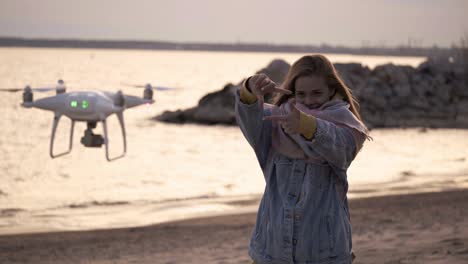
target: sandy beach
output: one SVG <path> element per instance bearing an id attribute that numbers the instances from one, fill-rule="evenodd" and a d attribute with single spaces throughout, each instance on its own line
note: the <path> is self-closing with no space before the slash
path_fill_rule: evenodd
<path id="1" fill-rule="evenodd" d="M 188 263 L 250 263 L 247 248 L 251 230 L 255 220 L 255 214 L 249 213 L 187 220 L 143 227 L 89 231 L 28 234 L 0 236 L 0 263 Z M 354 247 L 357 257 L 354 263 L 468 263 L 468 211 L 466 207 L 468 199 L 468 189 L 442 192 L 387 196 L 355 199 L 350 201 L 352 220 Z"/>

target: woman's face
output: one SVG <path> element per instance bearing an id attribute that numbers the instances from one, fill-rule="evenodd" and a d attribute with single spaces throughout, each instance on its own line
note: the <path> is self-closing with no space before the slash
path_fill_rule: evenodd
<path id="1" fill-rule="evenodd" d="M 311 75 L 313 76 L 303 76 L 296 79 L 295 84 L 295 101 L 304 105 L 310 109 L 314 109 L 319 107 L 326 102 L 329 101 L 330 97 L 334 94 L 334 90 L 329 89 L 325 81 L 322 77 Z"/>

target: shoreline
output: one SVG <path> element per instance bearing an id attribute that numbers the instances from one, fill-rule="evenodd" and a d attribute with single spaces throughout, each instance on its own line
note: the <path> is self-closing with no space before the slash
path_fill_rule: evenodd
<path id="1" fill-rule="evenodd" d="M 0 263 L 154 263 L 155 258 L 160 263 L 249 263 L 250 259 L 247 250 L 251 230 L 255 222 L 256 212 L 239 214 L 189 219 L 141 227 L 85 231 L 77 231 L 8 235 L 0 235 Z M 357 256 L 355 263 L 466 263 L 468 259 L 468 211 L 465 206 L 468 199 L 468 189 L 462 190 L 350 199 L 350 207 L 354 250 Z"/>
<path id="2" fill-rule="evenodd" d="M 175 199 L 169 202 L 134 202 L 130 203 L 122 202 L 100 202 L 85 204 L 75 204 L 67 206 L 36 211 L 30 211 L 14 208 L 0 209 L 0 220 L 4 219 L 4 224 L 0 224 L 0 236 L 7 236 L 70 232 L 79 232 L 133 228 L 139 228 L 188 221 L 194 221 L 198 219 L 213 218 L 236 215 L 249 214 L 256 214 L 263 194 L 252 195 L 227 196 L 213 197 L 206 199 L 202 196 L 191 199 Z M 357 190 L 347 192 L 349 201 L 406 195 L 444 192 L 439 189 L 423 189 L 416 191 L 399 189 L 399 192 L 380 192 L 376 190 L 379 184 L 374 183 L 370 185 L 376 191 L 368 192 Z M 447 187 L 446 190 L 459 191 L 466 189 L 462 187 Z M 11 224 L 15 218 L 23 219 L 12 226 Z"/>
<path id="3" fill-rule="evenodd" d="M 248 43 L 244 43 L 188 42 L 160 41 L 145 40 L 91 39 L 79 39 L 29 38 L 0 36 L 0 47 L 27 47 L 50 48 L 69 48 L 116 49 L 139 50 L 166 50 L 189 51 L 231 52 L 260 52 L 283 53 L 320 53 L 349 54 L 361 56 L 390 56 L 413 57 L 423 57 L 440 56 L 447 57 L 452 56 L 456 53 L 455 49 L 448 47 L 437 48 L 431 47 L 414 47 L 399 45 L 391 47 L 366 47 L 362 46 L 360 47 L 333 45 L 290 44 Z"/>

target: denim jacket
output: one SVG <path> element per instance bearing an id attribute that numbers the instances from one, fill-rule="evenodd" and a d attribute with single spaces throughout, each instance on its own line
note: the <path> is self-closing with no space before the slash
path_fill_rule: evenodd
<path id="1" fill-rule="evenodd" d="M 351 263 L 352 242 L 351 237 L 351 228 L 346 194 L 347 190 L 347 178 L 346 171 L 356 154 L 356 144 L 349 128 L 339 127 L 328 121 L 317 119 L 317 130 L 312 140 L 307 140 L 300 136 L 295 138 L 308 155 L 316 155 L 322 158 L 323 162 L 310 163 L 300 159 L 292 159 L 280 154 L 271 145 L 272 126 L 271 121 L 263 121 L 263 117 L 271 114 L 271 105 L 261 105 L 257 103 L 249 105 L 241 102 L 237 91 L 235 108 L 237 121 L 245 137 L 254 150 L 266 182 L 265 190 L 259 206 L 255 227 L 252 232 L 249 247 L 249 255 L 257 264 L 270 263 L 320 264 L 325 263 L 346 264 Z"/>

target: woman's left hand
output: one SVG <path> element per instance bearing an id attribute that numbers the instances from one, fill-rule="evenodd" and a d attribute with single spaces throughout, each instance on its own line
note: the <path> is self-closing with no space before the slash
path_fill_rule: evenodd
<path id="1" fill-rule="evenodd" d="M 265 120 L 275 121 L 279 123 L 285 132 L 291 135 L 294 134 L 299 134 L 300 124 L 300 110 L 296 109 L 295 102 L 291 102 L 290 107 L 291 105 L 291 110 L 289 114 L 287 115 L 273 115 L 264 117 L 264 121 Z"/>

